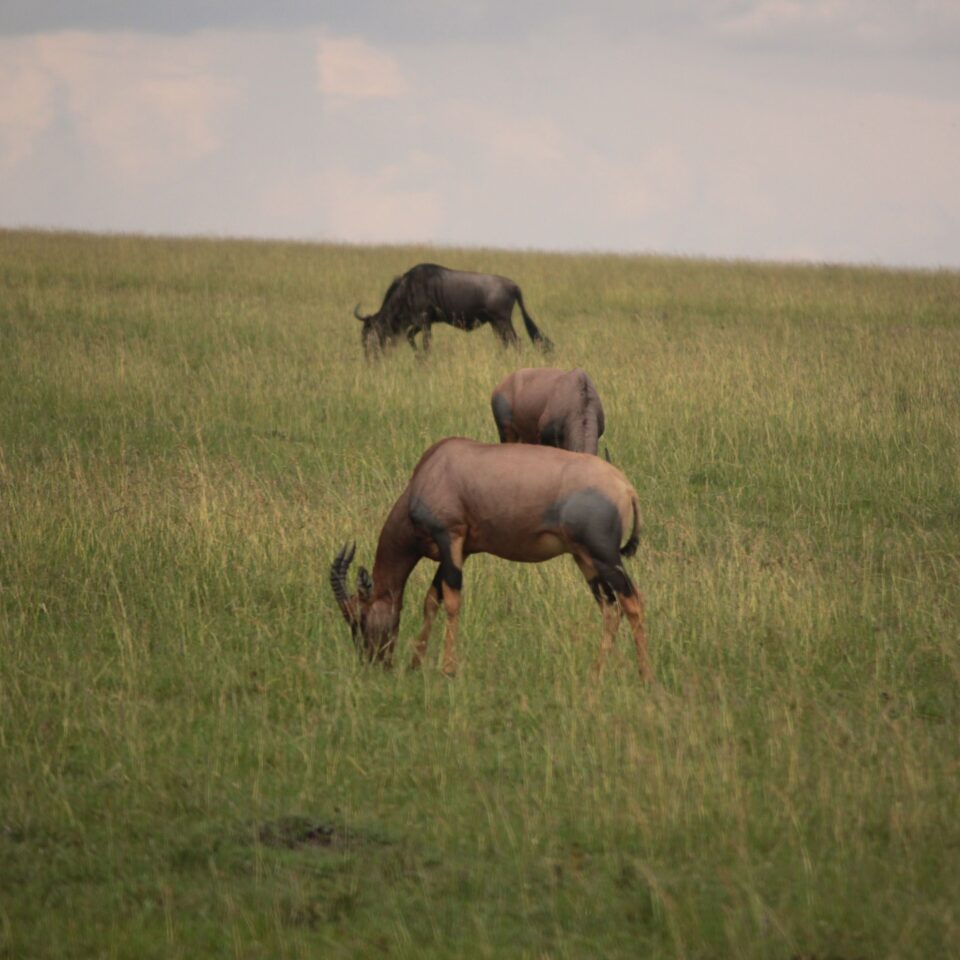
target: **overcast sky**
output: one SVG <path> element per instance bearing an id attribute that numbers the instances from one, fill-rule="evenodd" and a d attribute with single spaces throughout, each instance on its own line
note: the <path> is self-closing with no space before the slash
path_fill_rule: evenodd
<path id="1" fill-rule="evenodd" d="M 88 230 L 619 251 L 960 268 L 960 0 L 596 0 L 592 2 L 507 0 L 233 0 L 0 0 L 0 226 L 64 227 Z"/>

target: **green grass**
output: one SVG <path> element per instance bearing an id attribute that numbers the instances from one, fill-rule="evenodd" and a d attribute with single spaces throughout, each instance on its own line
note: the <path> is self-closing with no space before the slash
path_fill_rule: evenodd
<path id="1" fill-rule="evenodd" d="M 0 231 L 0 957 L 451 957 L 926 958 L 960 956 L 960 275 L 623 257 L 82 236 Z M 357 539 L 359 561 L 370 565 L 381 523 L 423 449 L 446 434 L 495 439 L 488 393 L 509 369 L 544 362 L 525 340 L 521 353 L 501 352 L 492 333 L 436 329 L 432 360 L 418 364 L 404 345 L 377 364 L 363 362 L 354 302 L 373 310 L 391 277 L 421 259 L 507 274 L 520 282 L 528 308 L 558 349 L 551 363 L 588 368 L 606 405 L 610 456 L 631 478 L 645 507 L 646 533 L 630 569 L 646 597 L 655 687 L 639 686 L 627 634 L 599 682 L 590 671 L 600 640 L 599 614 L 571 561 L 529 567 L 476 556 L 466 566 L 458 678 L 449 682 L 438 672 L 439 628 L 423 673 L 361 669 L 327 584 L 329 562 L 342 541 Z M 432 571 L 426 562 L 411 577 L 400 641 L 406 662 Z"/>

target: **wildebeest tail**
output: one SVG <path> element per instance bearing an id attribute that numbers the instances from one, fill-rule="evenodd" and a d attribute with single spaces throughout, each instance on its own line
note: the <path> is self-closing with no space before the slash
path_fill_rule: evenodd
<path id="1" fill-rule="evenodd" d="M 639 536 L 641 525 L 639 510 L 639 503 L 635 493 L 632 497 L 633 527 L 630 535 L 626 543 L 620 549 L 621 556 L 630 557 L 634 555 L 639 543 Z"/>
<path id="2" fill-rule="evenodd" d="M 525 327 L 530 338 L 544 353 L 550 352 L 554 346 L 551 340 L 544 335 L 539 329 L 527 311 L 525 307 L 519 286 L 516 290 L 517 301 L 520 307 Z"/>

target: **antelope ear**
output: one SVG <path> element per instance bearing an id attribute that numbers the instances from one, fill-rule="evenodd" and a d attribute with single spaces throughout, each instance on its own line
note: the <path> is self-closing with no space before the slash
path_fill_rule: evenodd
<path id="1" fill-rule="evenodd" d="M 358 595 L 362 603 L 369 599 L 373 586 L 372 580 L 366 568 L 361 566 L 358 571 L 358 577 L 357 581 L 358 587 Z"/>

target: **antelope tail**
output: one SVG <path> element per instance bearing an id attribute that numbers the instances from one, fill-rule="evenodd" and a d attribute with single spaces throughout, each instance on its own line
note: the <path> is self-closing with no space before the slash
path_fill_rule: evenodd
<path id="1" fill-rule="evenodd" d="M 630 557 L 634 555 L 639 543 L 639 536 L 641 525 L 638 500 L 635 494 L 632 497 L 633 527 L 630 535 L 627 541 L 620 549 L 621 556 Z"/>

